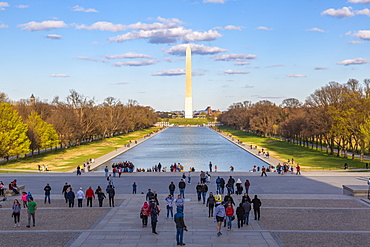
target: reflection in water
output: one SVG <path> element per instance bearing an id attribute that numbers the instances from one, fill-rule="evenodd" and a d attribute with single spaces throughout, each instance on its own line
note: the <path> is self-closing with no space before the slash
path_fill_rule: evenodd
<path id="1" fill-rule="evenodd" d="M 217 165 L 219 171 L 229 171 L 229 167 L 233 166 L 235 171 L 250 171 L 254 165 L 259 166 L 266 166 L 266 163 L 255 157 L 222 137 L 213 131 L 205 127 L 171 127 L 119 156 L 96 169 L 103 170 L 105 166 L 111 167 L 111 163 L 116 163 L 127 160 L 132 161 L 136 168 L 150 168 L 159 163 L 163 166 L 167 166 L 167 171 L 169 171 L 169 166 L 175 162 L 183 165 L 186 172 L 191 167 L 195 167 L 196 172 L 202 170 L 207 171 L 209 162 L 212 162 L 213 166 Z"/>

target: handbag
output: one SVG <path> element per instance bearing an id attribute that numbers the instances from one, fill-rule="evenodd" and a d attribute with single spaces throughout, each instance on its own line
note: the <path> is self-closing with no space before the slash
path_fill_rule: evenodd
<path id="1" fill-rule="evenodd" d="M 231 219 L 231 221 L 235 220 L 235 216 L 232 216 Z"/>
<path id="2" fill-rule="evenodd" d="M 143 219 L 143 215 L 141 211 L 140 214 L 140 218 Z"/>

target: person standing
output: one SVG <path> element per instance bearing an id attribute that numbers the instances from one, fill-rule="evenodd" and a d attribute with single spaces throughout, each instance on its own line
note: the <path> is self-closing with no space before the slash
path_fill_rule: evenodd
<path id="1" fill-rule="evenodd" d="M 14 217 L 14 223 L 15 223 L 14 227 L 20 226 L 20 217 L 21 205 L 20 203 L 16 198 L 13 203 L 12 208 L 13 212 L 12 217 Z"/>
<path id="2" fill-rule="evenodd" d="M 220 180 L 220 191 L 218 191 L 222 194 L 224 194 L 225 182 L 224 178 L 221 177 Z"/>
<path id="3" fill-rule="evenodd" d="M 263 165 L 261 171 L 262 171 L 261 176 L 262 178 L 263 175 L 267 176 L 266 171 L 266 169 Z"/>
<path id="4" fill-rule="evenodd" d="M 233 194 L 234 193 L 234 189 L 235 179 L 231 176 L 230 176 L 228 181 L 229 187 L 231 190 L 230 194 Z"/>
<path id="5" fill-rule="evenodd" d="M 112 185 L 109 185 L 106 190 L 107 194 L 108 194 L 109 202 L 109 207 L 113 207 L 112 206 L 114 207 L 114 202 L 115 190 Z"/>
<path id="6" fill-rule="evenodd" d="M 239 177 L 236 182 L 236 195 L 241 195 L 243 190 L 242 183 L 242 182 Z"/>
<path id="7" fill-rule="evenodd" d="M 206 207 L 208 207 L 208 215 L 210 216 L 208 216 L 210 219 L 211 215 L 213 215 L 215 204 L 216 203 L 215 196 L 214 198 L 212 191 L 211 193 L 210 191 L 209 196 L 207 199 Z"/>
<path id="8" fill-rule="evenodd" d="M 210 161 L 209 165 L 209 169 L 211 173 L 212 171 L 212 163 Z"/>
<path id="9" fill-rule="evenodd" d="M 301 171 L 299 164 L 297 164 L 296 169 L 296 175 L 299 175 L 297 174 L 301 175 L 300 169 Z"/>
<path id="10" fill-rule="evenodd" d="M 85 196 L 85 194 L 82 189 L 81 186 L 77 192 L 78 206 L 78 207 L 82 207 L 82 203 Z"/>
<path id="11" fill-rule="evenodd" d="M 136 194 L 137 190 L 137 186 L 136 182 L 133 182 L 132 187 L 132 194 Z"/>
<path id="12" fill-rule="evenodd" d="M 218 191 L 216 191 L 216 195 L 214 195 L 216 203 L 217 202 L 222 202 L 223 200 L 222 199 L 222 195 L 218 193 L 220 192 Z"/>
<path id="13" fill-rule="evenodd" d="M 201 183 L 205 183 L 206 181 L 206 174 L 202 171 L 201 170 L 200 177 L 200 181 Z"/>
<path id="14" fill-rule="evenodd" d="M 176 187 L 174 183 L 172 181 L 169 186 L 169 191 L 173 198 L 175 190 Z"/>
<path id="15" fill-rule="evenodd" d="M 214 212 L 214 218 L 217 224 L 217 236 L 218 236 L 222 235 L 221 230 L 222 222 L 225 220 L 226 216 L 224 204 L 224 202 L 216 202 L 216 206 L 217 205 Z"/>
<path id="16" fill-rule="evenodd" d="M 184 192 L 185 192 L 186 184 L 183 179 L 181 179 L 178 186 L 179 187 L 180 195 L 183 196 L 181 197 L 185 199 Z"/>
<path id="17" fill-rule="evenodd" d="M 174 221 L 176 225 L 176 239 L 177 245 L 183 246 L 186 244 L 184 243 L 183 242 L 183 236 L 184 230 L 187 231 L 187 228 L 184 221 L 183 209 L 180 207 L 177 208 L 177 212 L 174 216 Z"/>
<path id="18" fill-rule="evenodd" d="M 152 189 L 148 189 L 148 191 L 146 195 L 146 200 L 150 202 L 153 198 L 154 200 L 154 193 L 150 190 Z"/>
<path id="19" fill-rule="evenodd" d="M 50 204 L 50 194 L 51 188 L 48 182 L 44 188 L 45 194 L 44 204 L 46 204 L 47 199 L 49 204 Z"/>
<path id="20" fill-rule="evenodd" d="M 251 184 L 250 184 L 249 180 L 246 180 L 245 185 L 244 183 L 245 187 L 246 193 L 249 193 L 249 188 Z"/>
<path id="21" fill-rule="evenodd" d="M 79 165 L 78 164 L 76 171 L 77 169 L 77 176 L 81 175 L 81 169 Z"/>
<path id="22" fill-rule="evenodd" d="M 150 211 L 151 221 L 152 233 L 157 234 L 159 234 L 156 232 L 156 228 L 158 220 L 158 216 L 160 212 L 160 211 L 157 205 L 156 205 L 154 200 L 152 200 L 150 204 Z"/>
<path id="23" fill-rule="evenodd" d="M 148 219 L 149 214 L 150 216 L 150 208 L 148 203 L 146 202 L 145 201 L 142 207 L 141 206 L 141 211 L 140 215 L 142 220 L 142 228 L 147 227 Z"/>
<path id="24" fill-rule="evenodd" d="M 220 191 L 220 188 L 221 178 L 218 176 L 215 182 L 216 182 L 216 190 L 219 191 Z"/>
<path id="25" fill-rule="evenodd" d="M 238 228 L 243 227 L 244 217 L 245 213 L 242 203 L 240 203 L 236 210 L 237 219 L 238 227 Z"/>
<path id="26" fill-rule="evenodd" d="M 74 193 L 72 188 L 70 186 L 69 191 L 67 194 L 67 197 L 69 205 L 69 207 L 73 207 L 72 208 L 74 207 L 75 193 Z"/>
<path id="27" fill-rule="evenodd" d="M 188 174 L 188 184 L 191 184 L 191 171 L 189 171 Z"/>
<path id="28" fill-rule="evenodd" d="M 174 217 L 173 214 L 173 205 L 174 199 L 171 194 L 169 195 L 165 198 L 165 200 L 167 203 L 166 207 L 167 211 L 167 214 L 166 219 L 170 218 L 169 217 L 170 212 L 171 214 L 172 219 Z"/>
<path id="29" fill-rule="evenodd" d="M 104 170 L 105 174 L 105 177 L 109 177 L 108 176 L 109 171 L 107 165 Z"/>
<path id="30" fill-rule="evenodd" d="M 103 201 L 106 197 L 103 191 L 99 186 L 96 192 L 98 198 L 99 206 L 100 207 L 104 206 L 103 205 Z"/>
<path id="31" fill-rule="evenodd" d="M 182 195 L 178 195 L 178 198 L 174 200 L 175 203 L 177 207 L 182 207 L 184 210 L 184 199 L 180 196 Z"/>
<path id="32" fill-rule="evenodd" d="M 228 229 L 229 230 L 233 229 L 232 228 L 232 223 L 234 215 L 234 209 L 232 205 L 232 204 L 229 203 L 226 208 L 225 210 L 227 223 Z"/>
<path id="33" fill-rule="evenodd" d="M 37 209 L 37 205 L 35 201 L 34 203 L 33 197 L 30 197 L 28 202 L 27 205 L 28 221 L 28 225 L 25 226 L 28 228 L 30 228 L 31 221 L 31 217 L 32 217 L 33 223 L 33 227 L 35 227 L 35 213 Z"/>
<path id="34" fill-rule="evenodd" d="M 89 204 L 91 208 L 92 206 L 92 201 L 93 197 L 95 200 L 95 197 L 93 189 L 92 189 L 90 185 L 89 189 L 86 190 L 87 206 L 88 208 Z"/>
<path id="35" fill-rule="evenodd" d="M 258 199 L 257 195 L 255 195 L 253 200 L 252 201 L 253 207 L 255 218 L 256 221 L 257 219 L 260 220 L 260 212 L 261 202 L 259 198 Z"/>

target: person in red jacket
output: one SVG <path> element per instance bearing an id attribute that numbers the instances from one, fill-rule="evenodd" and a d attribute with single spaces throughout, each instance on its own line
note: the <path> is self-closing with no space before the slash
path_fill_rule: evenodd
<path id="1" fill-rule="evenodd" d="M 226 213 L 226 217 L 228 228 L 228 230 L 231 230 L 232 226 L 232 222 L 233 218 L 232 220 L 234 213 L 234 209 L 231 204 L 227 204 L 229 205 L 227 206 L 225 211 Z"/>
<path id="2" fill-rule="evenodd" d="M 90 207 L 92 207 L 92 198 L 96 199 L 95 198 L 94 191 L 91 187 L 90 185 L 89 189 L 86 190 L 85 196 L 87 199 L 87 205 L 88 207 L 90 203 Z"/>

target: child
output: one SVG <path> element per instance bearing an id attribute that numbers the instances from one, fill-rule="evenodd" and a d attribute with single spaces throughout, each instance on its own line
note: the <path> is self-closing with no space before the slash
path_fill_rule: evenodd
<path id="1" fill-rule="evenodd" d="M 22 192 L 22 195 L 21 200 L 23 203 L 24 208 L 26 208 L 27 202 L 27 193 L 26 192 Z"/>

